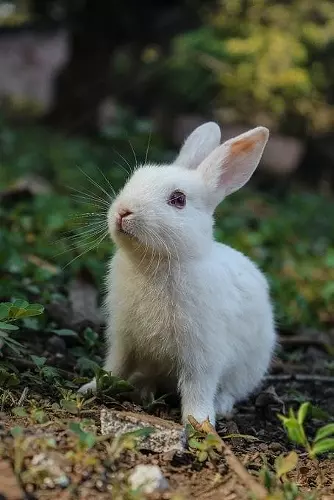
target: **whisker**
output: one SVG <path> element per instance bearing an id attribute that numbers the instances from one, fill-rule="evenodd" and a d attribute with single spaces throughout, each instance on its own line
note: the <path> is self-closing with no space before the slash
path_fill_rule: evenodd
<path id="1" fill-rule="evenodd" d="M 130 172 L 127 171 L 124 166 L 122 167 L 126 172 L 129 176 L 131 172 L 132 172 L 130 163 L 125 159 L 123 155 L 121 155 L 118 151 L 113 148 L 113 151 L 126 163 L 130 170 Z"/>
<path id="2" fill-rule="evenodd" d="M 86 177 L 91 183 L 99 189 L 111 200 L 113 199 L 108 192 L 93 179 L 85 172 L 79 167 L 77 167 Z"/>
<path id="3" fill-rule="evenodd" d="M 138 164 L 136 154 L 131 142 L 130 142 L 129 138 L 128 141 L 130 145 L 134 158 L 136 167 L 136 169 L 138 168 Z"/>
<path id="4" fill-rule="evenodd" d="M 111 184 L 109 180 L 101 169 L 97 166 L 96 166 L 99 171 L 107 183 L 110 188 L 112 192 L 114 197 L 116 196 L 116 194 L 115 190 Z"/>
<path id="5" fill-rule="evenodd" d="M 93 191 L 88 190 L 86 191 L 79 190 L 71 186 L 68 186 L 69 189 L 73 191 L 86 198 L 89 198 L 95 201 L 100 201 L 106 203 L 110 203 L 110 202 L 106 200 Z"/>
<path id="6" fill-rule="evenodd" d="M 146 151 L 145 158 L 145 163 L 144 161 L 145 165 L 147 163 L 148 153 L 151 141 L 151 136 L 152 130 L 150 130 L 148 140 Z"/>
<path id="7" fill-rule="evenodd" d="M 106 231 L 102 236 L 102 237 L 98 239 L 98 242 L 94 244 L 89 248 L 74 258 L 67 264 L 62 268 L 64 269 L 70 265 L 79 258 L 86 254 L 87 253 L 91 250 L 98 247 L 108 234 L 108 231 Z"/>
<path id="8" fill-rule="evenodd" d="M 106 231 L 106 224 L 102 222 L 100 222 L 93 226 L 94 225 L 89 225 L 89 227 L 78 234 L 70 234 L 69 236 L 65 236 L 60 240 L 57 241 L 74 240 L 78 240 L 83 238 L 88 235 L 88 236 L 92 234 L 96 234 L 96 231 L 102 228 Z"/>
<path id="9" fill-rule="evenodd" d="M 84 204 L 88 205 L 87 204 L 97 207 L 103 208 L 108 207 L 108 209 L 110 205 L 109 203 L 105 201 L 95 200 L 87 196 L 86 197 L 79 195 L 75 195 L 77 194 L 73 195 L 72 194 L 72 198 L 78 202 Z"/>
<path id="10" fill-rule="evenodd" d="M 80 220 L 83 223 L 101 221 L 107 219 L 107 212 L 102 212 L 104 213 L 91 213 L 93 214 L 87 213 L 80 214 L 74 215 L 69 215 L 69 220 L 73 220 L 73 224 L 79 224 Z"/>
<path id="11" fill-rule="evenodd" d="M 75 241 L 77 242 L 71 242 L 67 247 L 67 248 L 55 254 L 54 257 L 57 257 L 64 254 L 76 249 L 80 246 L 85 248 L 86 247 L 92 243 L 92 240 L 95 241 L 97 236 L 98 238 L 102 232 L 103 233 L 109 234 L 107 233 L 109 232 L 104 229 L 100 229 L 99 231 L 96 231 L 96 233 L 89 236 L 86 239 L 90 241 L 82 242 Z"/>

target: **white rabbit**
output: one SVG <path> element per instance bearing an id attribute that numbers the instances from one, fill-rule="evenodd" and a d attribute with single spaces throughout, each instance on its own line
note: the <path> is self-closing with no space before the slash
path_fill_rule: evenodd
<path id="1" fill-rule="evenodd" d="M 145 165 L 137 169 L 111 205 L 108 215 L 108 225 L 111 236 L 118 248 L 110 263 L 107 281 L 108 292 L 105 305 L 108 317 L 107 339 L 108 351 L 104 369 L 127 380 L 139 371 L 143 390 L 153 391 L 160 382 L 177 389 L 181 395 L 182 419 L 185 424 L 189 414 L 201 422 L 208 417 L 214 426 L 216 415 L 226 415 L 232 410 L 234 403 L 250 394 L 260 382 L 268 367 L 275 345 L 275 332 L 273 314 L 266 278 L 252 262 L 241 253 L 213 240 L 213 213 L 216 206 L 228 195 L 242 187 L 250 178 L 258 164 L 269 136 L 269 131 L 263 127 L 258 127 L 220 145 L 220 130 L 217 124 L 211 122 L 198 127 L 185 142 L 176 161 L 171 165 Z M 81 393 L 97 388 L 93 381 L 80 388 Z"/>

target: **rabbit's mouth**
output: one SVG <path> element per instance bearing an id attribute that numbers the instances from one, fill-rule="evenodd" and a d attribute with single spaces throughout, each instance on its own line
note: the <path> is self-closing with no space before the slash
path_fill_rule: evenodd
<path id="1" fill-rule="evenodd" d="M 131 239 L 135 239 L 136 238 L 134 234 L 133 234 L 129 231 L 126 229 L 122 227 L 118 228 L 117 229 L 117 233 L 123 236 L 124 237 Z"/>

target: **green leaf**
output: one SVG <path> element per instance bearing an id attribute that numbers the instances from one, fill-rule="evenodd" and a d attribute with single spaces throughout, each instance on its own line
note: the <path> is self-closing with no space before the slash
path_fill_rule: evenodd
<path id="1" fill-rule="evenodd" d="M 50 366 L 43 366 L 41 370 L 41 375 L 47 379 L 52 378 L 56 378 L 60 377 L 59 373 L 57 369 L 57 368 Z"/>
<path id="2" fill-rule="evenodd" d="M 23 352 L 26 351 L 26 348 L 21 344 L 14 339 L 8 336 L 8 334 L 7 333 L 4 337 L 3 333 L 5 333 L 0 331 L 0 337 L 2 337 L 3 338 L 5 343 L 9 349 L 10 349 L 17 354 L 22 355 Z"/>
<path id="3" fill-rule="evenodd" d="M 302 425 L 304 422 L 311 405 L 310 402 L 305 402 L 300 405 L 297 416 L 297 420 L 300 425 Z"/>
<path id="4" fill-rule="evenodd" d="M 86 432 L 81 428 L 81 424 L 76 422 L 71 422 L 69 426 L 70 430 L 75 433 L 78 437 L 81 444 L 87 448 L 90 448 L 94 446 L 96 442 L 96 437 L 93 433 L 87 432 Z"/>
<path id="5" fill-rule="evenodd" d="M 15 438 L 19 437 L 23 435 L 23 429 L 24 428 L 16 426 L 18 427 L 11 428 L 10 433 L 11 431 L 12 436 Z"/>
<path id="6" fill-rule="evenodd" d="M 311 456 L 315 456 L 320 454 L 325 453 L 332 451 L 334 451 L 334 438 L 328 438 L 330 439 L 325 439 L 317 441 L 312 447 L 311 452 Z"/>
<path id="7" fill-rule="evenodd" d="M 199 452 L 197 458 L 200 463 L 201 461 L 201 463 L 206 461 L 208 457 L 208 453 L 205 451 L 203 450 Z"/>
<path id="8" fill-rule="evenodd" d="M 78 337 L 77 331 L 76 333 L 75 331 L 68 329 L 55 329 L 57 330 L 52 330 L 53 333 L 55 333 L 60 336 L 74 337 Z"/>
<path id="9" fill-rule="evenodd" d="M 290 407 L 289 410 L 289 418 L 292 419 L 296 419 L 296 417 L 294 411 L 292 407 Z"/>
<path id="10" fill-rule="evenodd" d="M 189 423 L 187 423 L 185 427 L 185 429 L 186 435 L 188 439 L 193 436 L 194 436 L 196 432 L 193 426 Z"/>
<path id="11" fill-rule="evenodd" d="M 298 421 L 293 419 L 289 419 L 284 423 L 289 439 L 292 441 L 298 444 L 305 446 L 306 442 L 306 440 L 304 432 L 302 426 L 297 422 Z"/>
<path id="12" fill-rule="evenodd" d="M 15 299 L 17 300 L 14 300 L 13 305 L 14 306 L 20 309 L 26 309 L 29 305 L 29 303 L 27 301 L 19 299 Z"/>
<path id="13" fill-rule="evenodd" d="M 99 337 L 97 333 L 95 331 L 88 327 L 89 328 L 86 328 L 83 334 L 85 340 L 89 348 L 95 346 L 97 342 Z"/>
<path id="14" fill-rule="evenodd" d="M 36 409 L 32 414 L 32 416 L 36 422 L 41 423 L 45 423 L 47 420 L 47 416 L 45 412 L 41 409 Z"/>
<path id="15" fill-rule="evenodd" d="M 0 306 L 0 320 L 4 319 L 9 317 L 9 308 L 5 303 L 1 303 Z"/>
<path id="16" fill-rule="evenodd" d="M 12 330 L 12 331 L 20 329 L 18 327 L 18 326 L 8 323 L 0 322 L 0 329 L 7 330 Z"/>
<path id="17" fill-rule="evenodd" d="M 317 406 L 313 405 L 311 407 L 310 416 L 314 419 L 325 421 L 329 421 L 331 418 L 331 417 L 330 413 Z"/>
<path id="18" fill-rule="evenodd" d="M 25 408 L 21 407 L 16 407 L 12 409 L 12 413 L 16 416 L 21 417 L 25 417 L 27 416 L 27 412 Z"/>
<path id="19" fill-rule="evenodd" d="M 73 400 L 69 400 L 61 399 L 60 402 L 61 407 L 67 411 L 72 414 L 78 414 L 78 408 L 76 402 Z"/>
<path id="20" fill-rule="evenodd" d="M 30 304 L 27 308 L 28 311 L 32 310 L 34 311 L 38 311 L 40 315 L 41 314 L 44 312 L 44 306 L 36 303 L 37 304 Z"/>
<path id="21" fill-rule="evenodd" d="M 191 448 L 198 449 L 200 450 L 203 449 L 203 443 L 199 441 L 195 438 L 190 438 L 188 442 L 188 446 Z"/>
<path id="22" fill-rule="evenodd" d="M 36 355 L 32 355 L 30 356 L 35 365 L 39 368 L 42 368 L 45 364 L 47 360 L 48 359 L 44 357 L 34 356 Z"/>
<path id="23" fill-rule="evenodd" d="M 320 440 L 331 435 L 334 435 L 334 423 L 330 423 L 330 424 L 324 426 L 317 430 L 315 437 L 314 442 L 315 443 Z"/>
<path id="24" fill-rule="evenodd" d="M 6 370 L 2 368 L 0 368 L 0 386 L 2 389 L 7 388 L 14 387 L 18 385 L 19 385 L 20 381 L 18 377 L 17 377 L 15 373 L 11 373 Z"/>
<path id="25" fill-rule="evenodd" d="M 96 437 L 93 433 L 89 432 L 87 434 L 86 432 L 84 443 L 88 449 L 92 448 L 95 445 L 96 441 Z"/>
<path id="26" fill-rule="evenodd" d="M 81 436 L 84 432 L 81 427 L 81 424 L 78 422 L 70 422 L 69 427 L 70 430 L 79 436 Z"/>
<path id="27" fill-rule="evenodd" d="M 269 491 L 267 492 L 271 492 L 273 485 L 273 478 L 268 468 L 266 467 L 261 471 L 265 488 Z"/>
<path id="28" fill-rule="evenodd" d="M 20 310 L 16 315 L 15 317 L 18 318 L 24 318 L 41 315 L 43 312 L 45 307 L 37 305 L 32 305 L 25 309 L 20 309 Z"/>
<path id="29" fill-rule="evenodd" d="M 275 463 L 276 476 L 279 478 L 284 475 L 296 468 L 298 461 L 298 456 L 296 452 L 295 451 L 291 451 L 288 455 L 285 456 L 281 455 L 276 458 Z"/>

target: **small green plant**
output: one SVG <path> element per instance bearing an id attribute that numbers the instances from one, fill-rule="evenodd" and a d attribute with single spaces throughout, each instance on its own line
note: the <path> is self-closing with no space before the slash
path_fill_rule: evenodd
<path id="1" fill-rule="evenodd" d="M 8 371 L 4 368 L 0 366 L 0 410 L 2 411 L 6 404 L 12 405 L 15 404 L 15 397 L 12 390 L 19 385 L 20 381 L 16 374 Z"/>
<path id="2" fill-rule="evenodd" d="M 21 319 L 39 315 L 43 313 L 44 307 L 39 304 L 30 304 L 26 301 L 17 299 L 12 302 L 4 302 L 0 303 L 0 350 L 3 343 L 6 347 L 17 354 L 21 354 L 24 350 L 23 345 L 11 337 L 8 332 L 17 330 L 20 328 L 12 322 L 14 322 Z"/>
<path id="3" fill-rule="evenodd" d="M 127 432 L 115 437 L 110 444 L 106 445 L 108 456 L 113 460 L 117 460 L 121 455 L 124 451 L 129 451 L 136 452 L 139 444 L 141 440 L 146 438 L 156 431 L 153 427 L 145 427 L 137 430 Z M 97 440 L 102 441 L 108 440 L 111 436 L 102 436 Z"/>
<path id="4" fill-rule="evenodd" d="M 218 434 L 211 432 L 205 432 L 205 430 L 197 430 L 190 422 L 186 427 L 186 433 L 189 449 L 195 453 L 197 459 L 200 463 L 204 462 L 209 459 L 213 460 L 213 461 L 217 459 L 222 451 L 222 441 Z M 234 438 L 242 438 L 252 440 L 257 440 L 257 438 L 253 436 L 240 434 L 230 434 L 224 436 L 224 440 Z"/>
<path id="5" fill-rule="evenodd" d="M 171 393 L 167 393 L 155 399 L 153 395 L 150 400 L 145 401 L 143 407 L 146 412 L 150 413 L 154 412 L 157 408 L 163 407 L 167 407 L 165 400 Z"/>
<path id="6" fill-rule="evenodd" d="M 96 443 L 96 436 L 91 432 L 84 430 L 85 425 L 87 422 L 85 421 L 81 421 L 83 422 L 71 422 L 69 425 L 69 429 L 77 436 L 79 449 L 83 450 L 87 450 L 93 447 Z"/>
<path id="7" fill-rule="evenodd" d="M 201 463 L 209 459 L 214 460 L 218 459 L 218 453 L 221 453 L 222 449 L 221 443 L 219 439 L 216 435 L 212 434 L 207 434 L 204 438 L 196 431 L 193 429 L 188 431 L 188 445 L 191 450 L 195 451 L 196 456 L 197 460 Z"/>
<path id="8" fill-rule="evenodd" d="M 295 451 L 291 451 L 288 455 L 279 455 L 276 459 L 274 465 L 274 470 L 272 470 L 268 463 L 266 456 L 262 456 L 263 465 L 259 473 L 259 475 L 263 482 L 269 494 L 266 498 L 269 500 L 315 500 L 315 495 L 310 493 L 304 494 L 301 492 L 297 484 L 288 480 L 287 474 L 296 468 L 298 461 L 298 456 Z"/>
<path id="9" fill-rule="evenodd" d="M 128 382 L 117 377 L 112 375 L 111 373 L 99 368 L 95 372 L 96 382 L 97 388 L 97 392 L 102 392 L 107 395 L 113 397 L 126 393 L 134 391 L 134 387 Z"/>
<path id="10" fill-rule="evenodd" d="M 44 410 L 40 408 L 36 405 L 34 401 L 32 401 L 29 409 L 28 410 L 23 407 L 17 407 L 13 408 L 12 412 L 15 416 L 20 417 L 25 417 L 29 419 L 30 423 L 34 424 L 38 423 L 39 424 L 45 423 L 49 420 Z"/>
<path id="11" fill-rule="evenodd" d="M 78 415 L 79 416 L 82 412 L 86 408 L 95 400 L 95 396 L 88 399 L 82 395 L 67 389 L 60 387 L 59 389 L 62 396 L 60 403 L 61 408 L 74 415 Z"/>
<path id="12" fill-rule="evenodd" d="M 311 406 L 310 402 L 304 402 L 299 408 L 297 414 L 295 414 L 294 410 L 290 407 L 288 416 L 278 415 L 281 420 L 290 440 L 295 443 L 304 447 L 311 459 L 313 459 L 322 454 L 334 451 L 334 423 L 330 423 L 318 429 L 312 442 L 309 441 L 304 430 L 304 423 Z"/>
<path id="13" fill-rule="evenodd" d="M 59 377 L 58 371 L 56 368 L 49 366 L 46 365 L 47 358 L 34 355 L 30 355 L 31 358 L 36 367 L 36 369 L 40 377 L 47 380 L 48 379 L 53 379 Z"/>

